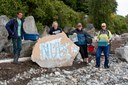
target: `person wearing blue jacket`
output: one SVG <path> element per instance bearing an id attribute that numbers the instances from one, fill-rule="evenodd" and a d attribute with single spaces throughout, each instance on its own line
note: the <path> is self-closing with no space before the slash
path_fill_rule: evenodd
<path id="1" fill-rule="evenodd" d="M 87 35 L 89 34 L 84 31 L 81 23 L 78 23 L 77 26 L 78 27 L 69 34 L 73 34 L 76 33 L 77 35 L 78 41 L 75 42 L 76 45 L 79 46 L 80 50 L 79 51 L 82 57 L 83 61 L 86 61 L 84 62 L 88 63 L 88 57 L 87 44 L 88 43 L 87 40 L 88 37 L 92 37 L 89 35 Z"/>
<path id="2" fill-rule="evenodd" d="M 18 62 L 19 56 L 20 58 L 20 54 L 22 47 L 22 40 L 25 33 L 24 29 L 23 28 L 23 24 L 24 20 L 22 19 L 23 15 L 23 13 L 22 12 L 18 12 L 17 15 L 17 17 L 12 19 L 7 23 L 5 27 L 6 27 L 7 30 L 9 35 L 8 38 L 11 39 L 12 39 L 13 47 L 14 60 L 13 63 L 17 64 Z"/>

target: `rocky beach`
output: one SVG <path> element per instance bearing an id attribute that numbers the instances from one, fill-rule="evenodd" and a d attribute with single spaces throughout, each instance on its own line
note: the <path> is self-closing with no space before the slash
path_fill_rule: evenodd
<path id="1" fill-rule="evenodd" d="M 51 69 L 42 68 L 38 67 L 35 63 L 28 62 L 34 65 L 33 66 L 33 67 L 29 65 L 28 68 L 25 66 L 24 72 L 20 71 L 22 72 L 15 74 L 13 73 L 14 75 L 8 79 L 4 80 L 5 79 L 0 80 L 0 85 L 128 85 L 128 63 L 124 61 L 119 60 L 114 54 L 110 55 L 110 68 L 108 69 L 103 68 L 104 56 L 102 56 L 101 61 L 101 67 L 99 68 L 95 68 L 95 60 L 93 56 L 91 62 L 87 65 L 88 64 L 78 62 L 74 62 L 73 66 L 60 68 L 49 68 Z M 22 63 L 18 66 L 23 67 L 22 64 Z"/>

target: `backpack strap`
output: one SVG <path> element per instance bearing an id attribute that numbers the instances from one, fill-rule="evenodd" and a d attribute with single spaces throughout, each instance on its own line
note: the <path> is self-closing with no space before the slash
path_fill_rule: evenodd
<path id="1" fill-rule="evenodd" d="M 108 38 L 109 36 L 109 30 L 105 30 L 105 32 L 103 33 L 101 29 L 99 35 L 104 34 L 107 34 Z"/>

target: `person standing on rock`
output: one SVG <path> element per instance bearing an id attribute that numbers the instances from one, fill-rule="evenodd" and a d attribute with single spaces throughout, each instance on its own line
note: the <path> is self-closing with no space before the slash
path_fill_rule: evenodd
<path id="1" fill-rule="evenodd" d="M 112 35 L 110 31 L 108 30 L 107 30 L 106 26 L 107 28 L 106 23 L 102 23 L 101 26 L 102 28 L 99 32 L 97 38 L 97 42 L 100 43 L 104 43 L 102 45 L 98 44 L 98 47 L 96 53 L 96 67 L 99 68 L 100 66 L 100 59 L 102 51 L 104 52 L 105 59 L 104 66 L 105 68 L 109 68 L 109 64 L 108 66 L 109 62 L 109 53 L 110 49 L 108 48 L 111 46 L 109 46 L 111 38 L 112 38 Z"/>
<path id="2" fill-rule="evenodd" d="M 49 32 L 50 35 L 55 35 L 62 32 L 62 29 L 58 27 L 58 22 L 56 21 L 54 21 L 52 25 L 52 27 Z"/>
<path id="3" fill-rule="evenodd" d="M 73 35 L 71 34 L 76 34 L 78 39 L 79 40 L 74 43 L 78 46 L 79 46 L 80 50 L 79 51 L 82 57 L 83 61 L 85 61 L 87 64 L 89 60 L 88 59 L 87 43 L 87 38 L 92 36 L 88 35 L 89 34 L 84 31 L 81 23 L 78 23 L 77 26 L 78 27 L 69 34 Z"/>
<path id="4" fill-rule="evenodd" d="M 6 25 L 7 26 L 5 26 L 9 34 L 9 37 L 12 39 L 13 47 L 14 60 L 13 63 L 18 64 L 18 60 L 20 56 L 20 54 L 22 47 L 22 40 L 25 33 L 24 29 L 23 28 L 23 24 L 24 20 L 22 19 L 23 15 L 23 13 L 21 12 L 17 12 L 17 17 L 10 20 Z"/>

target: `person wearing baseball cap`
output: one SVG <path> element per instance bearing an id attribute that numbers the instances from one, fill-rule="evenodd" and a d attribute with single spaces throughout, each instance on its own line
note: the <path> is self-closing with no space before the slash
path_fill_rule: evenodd
<path id="1" fill-rule="evenodd" d="M 110 46 L 110 41 L 112 37 L 112 35 L 110 31 L 108 30 L 107 29 L 106 23 L 102 23 L 101 26 L 102 29 L 100 30 L 97 37 L 98 47 L 96 51 L 96 67 L 99 68 L 100 66 L 100 59 L 102 51 L 104 52 L 105 60 L 104 64 L 104 68 L 109 68 L 109 54 L 110 48 L 109 50 Z M 100 43 L 102 44 L 99 44 Z"/>

